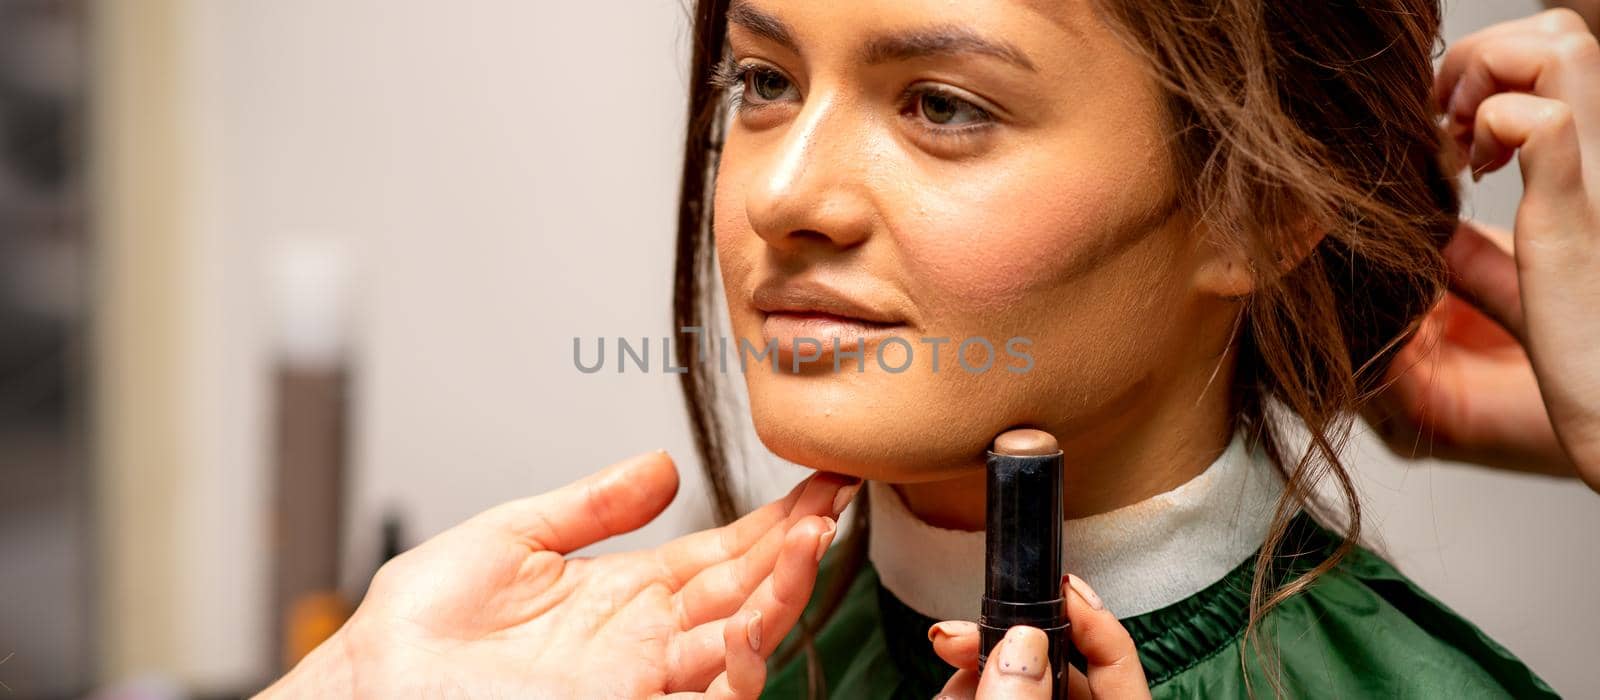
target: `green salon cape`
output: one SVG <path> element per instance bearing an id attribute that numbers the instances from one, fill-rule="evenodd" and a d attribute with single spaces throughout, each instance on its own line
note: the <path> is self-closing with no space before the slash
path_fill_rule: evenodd
<path id="1" fill-rule="evenodd" d="M 1275 654 L 1279 687 L 1287 698 L 1524 698 L 1557 697 L 1553 690 L 1506 650 L 1425 592 L 1372 552 L 1356 547 L 1331 571 L 1268 613 L 1258 627 L 1259 645 L 1269 645 Z M 1239 698 L 1276 696 L 1259 654 L 1242 654 L 1254 556 L 1216 583 L 1176 604 L 1122 621 L 1135 640 L 1154 698 Z M 834 614 L 817 630 L 810 654 L 830 698 L 934 698 L 954 671 L 933 654 L 926 632 L 934 621 L 910 609 L 882 587 L 870 563 L 863 562 Z M 1341 540 L 1303 513 L 1294 520 L 1279 550 L 1272 575 L 1285 582 L 1323 561 Z M 808 698 L 807 651 L 771 672 L 763 698 Z M 838 547 L 824 564 L 817 592 L 827 590 L 828 577 L 843 574 Z M 811 620 L 823 605 L 815 596 L 806 611 Z M 791 634 L 784 647 L 798 645 L 798 634 Z"/>

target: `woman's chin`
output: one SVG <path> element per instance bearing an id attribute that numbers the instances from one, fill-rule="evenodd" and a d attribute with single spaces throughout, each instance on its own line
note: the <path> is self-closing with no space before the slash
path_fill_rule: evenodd
<path id="1" fill-rule="evenodd" d="M 822 420 L 797 420 L 794 415 L 764 416 L 762 410 L 752 410 L 757 434 L 764 446 L 783 459 L 808 468 L 876 480 L 899 483 L 945 479 L 981 466 L 987 438 L 963 439 L 952 430 L 939 430 L 940 426 L 875 416 L 872 420 L 854 420 L 837 412 Z"/>

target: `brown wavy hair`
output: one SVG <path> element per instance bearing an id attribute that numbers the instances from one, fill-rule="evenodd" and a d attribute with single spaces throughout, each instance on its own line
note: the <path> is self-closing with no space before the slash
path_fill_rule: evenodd
<path id="1" fill-rule="evenodd" d="M 1455 229 L 1460 206 L 1452 169 L 1441 157 L 1442 138 L 1430 89 L 1441 21 L 1439 0 L 1335 0 L 1311 3 L 1248 0 L 1094 0 L 1098 13 L 1147 64 L 1164 91 L 1171 152 L 1184 205 L 1217 245 L 1245 252 L 1255 277 L 1254 289 L 1243 305 L 1234 340 L 1237 366 L 1231 396 L 1236 425 L 1272 459 L 1287 483 L 1256 565 L 1247 648 L 1256 648 L 1257 624 L 1268 611 L 1333 568 L 1361 536 L 1361 510 L 1351 477 L 1340 457 L 1357 408 L 1379 388 L 1388 359 L 1443 294 L 1446 277 L 1440 250 Z M 676 326 L 710 327 L 716 317 L 710 201 L 725 111 L 711 74 L 725 54 L 728 0 L 699 0 L 694 10 L 690 96 L 679 208 L 673 312 Z M 729 521 L 740 511 L 730 489 L 722 394 L 712 373 L 691 371 L 680 376 L 694 438 L 720 520 Z M 1304 575 L 1281 585 L 1269 576 L 1271 560 L 1292 518 L 1304 508 L 1343 521 L 1344 542 L 1328 559 Z M 818 612 L 802 624 L 802 639 L 830 616 L 864 557 L 864 508 L 859 508 L 854 535 L 841 545 L 845 572 L 819 584 Z M 1335 511 L 1316 501 L 1318 485 L 1330 479 L 1344 506 Z M 1280 418 L 1291 418 L 1305 426 L 1304 447 L 1300 443 Z M 679 334 L 678 357 L 694 353 L 693 337 Z M 780 651 L 775 664 L 799 652 L 792 648 Z M 812 663 L 813 693 L 821 677 Z"/>

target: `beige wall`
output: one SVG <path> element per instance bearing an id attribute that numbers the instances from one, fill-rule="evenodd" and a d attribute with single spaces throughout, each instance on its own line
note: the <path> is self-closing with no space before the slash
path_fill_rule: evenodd
<path id="1" fill-rule="evenodd" d="M 174 594 L 179 575 L 173 509 L 178 499 L 179 465 L 185 461 L 180 436 L 180 386 L 186 357 L 181 338 L 185 325 L 182 276 L 190 244 L 180 229 L 183 170 L 177 156 L 176 114 L 179 88 L 171 77 L 179 61 L 176 3 L 157 0 L 136 9 L 127 3 L 105 2 L 95 4 L 95 47 L 94 208 L 99 222 L 97 248 L 95 392 L 100 570 L 99 653 L 102 674 L 115 677 L 137 668 L 168 667 L 180 642 L 169 622 L 183 613 Z"/>
<path id="2" fill-rule="evenodd" d="M 539 1 L 163 0 L 155 4 L 102 2 L 123 25 L 107 29 L 111 99 L 107 213 L 123 230 L 107 243 L 109 309 L 106 359 L 106 449 L 117 469 L 106 476 L 113 510 L 109 617 L 122 631 L 107 638 L 108 664 L 117 671 L 155 665 L 215 685 L 264 671 L 262 561 L 263 382 L 271 344 L 263 269 L 281 242 L 314 236 L 343 242 L 360 285 L 354 338 L 361 360 L 348 581 L 357 590 L 377 552 L 378 517 L 388 508 L 403 512 L 412 536 L 426 536 L 496 502 L 553 487 L 629 453 L 665 446 L 681 460 L 685 494 L 661 521 L 609 547 L 650 544 L 707 521 L 674 376 L 581 374 L 571 367 L 571 336 L 660 336 L 666 333 L 674 195 L 684 92 L 685 16 L 678 0 Z M 1576 485 L 1432 464 L 1400 465 L 1363 440 L 1362 478 L 1371 526 L 1403 568 L 1521 655 L 1568 695 L 1600 695 L 1590 660 L 1599 650 L 1600 600 L 1584 582 L 1600 579 L 1592 533 L 1600 531 L 1600 498 Z M 1533 2 L 1454 2 L 1451 34 L 1533 8 Z M 1518 193 L 1513 173 L 1491 176 L 1473 201 L 1490 220 L 1508 221 Z M 800 472 L 774 463 L 751 441 L 752 493 L 769 494 Z M 141 65 L 176 77 L 177 86 L 147 76 Z"/>
<path id="3" fill-rule="evenodd" d="M 94 373 L 97 528 L 99 550 L 97 668 L 101 679 L 112 682 L 149 676 L 170 677 L 199 692 L 229 692 L 265 672 L 265 560 L 261 414 L 256 309 L 244 239 L 222 217 L 231 183 L 223 175 L 226 140 L 247 135 L 219 135 L 215 109 L 220 100 L 211 63 L 227 35 L 212 19 L 218 4 L 185 0 L 152 0 L 135 3 L 106 0 L 92 4 L 94 97 L 91 141 L 94 181 L 96 323 Z"/>

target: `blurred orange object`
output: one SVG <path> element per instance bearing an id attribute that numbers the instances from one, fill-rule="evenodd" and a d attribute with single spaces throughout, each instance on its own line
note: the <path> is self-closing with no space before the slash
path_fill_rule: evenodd
<path id="1" fill-rule="evenodd" d="M 288 670 L 313 649 L 334 634 L 352 614 L 353 608 L 344 597 L 335 592 L 319 592 L 301 596 L 292 603 L 285 622 L 283 658 L 285 662 L 284 672 Z"/>

